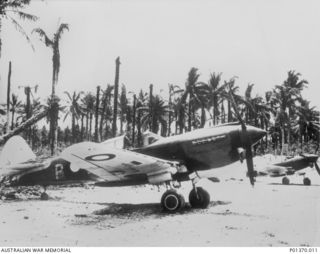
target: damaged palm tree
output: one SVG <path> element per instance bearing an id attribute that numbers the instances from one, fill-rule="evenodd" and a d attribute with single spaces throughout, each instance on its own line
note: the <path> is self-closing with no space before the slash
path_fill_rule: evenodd
<path id="1" fill-rule="evenodd" d="M 18 134 L 22 132 L 45 117 L 46 117 L 49 111 L 49 108 L 46 109 L 38 114 L 35 115 L 24 122 L 19 126 L 8 133 L 2 136 L 0 136 L 0 145 L 4 144 L 7 140 L 13 136 Z"/>
<path id="2" fill-rule="evenodd" d="M 23 35 L 31 46 L 33 49 L 33 45 L 32 45 L 29 37 L 23 28 L 19 23 L 16 18 L 17 17 L 18 17 L 22 20 L 35 21 L 39 18 L 36 16 L 22 11 L 25 7 L 29 5 L 31 0 L 17 0 L 13 1 L 4 0 L 0 1 L 0 34 L 3 21 L 5 19 L 11 22 L 16 29 L 18 31 Z M 0 56 L 1 58 L 2 41 L 0 35 Z"/>
<path id="3" fill-rule="evenodd" d="M 37 33 L 44 42 L 46 46 L 51 48 L 53 52 L 52 60 L 53 62 L 52 88 L 51 100 L 52 106 L 52 110 L 59 107 L 59 105 L 56 107 L 55 102 L 56 101 L 55 88 L 58 82 L 58 78 L 60 67 L 60 58 L 59 45 L 61 36 L 65 30 L 69 30 L 68 24 L 62 23 L 58 28 L 52 39 L 49 38 L 46 33 L 43 29 L 39 28 L 34 29 L 33 32 Z M 58 123 L 58 119 L 59 111 L 54 111 L 56 112 L 51 111 L 50 116 L 50 125 L 51 155 L 53 155 L 55 150 L 57 146 L 57 140 L 58 128 L 57 130 Z"/>

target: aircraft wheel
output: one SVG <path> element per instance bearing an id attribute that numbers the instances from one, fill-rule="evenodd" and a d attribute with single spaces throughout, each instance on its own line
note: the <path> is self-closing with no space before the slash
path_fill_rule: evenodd
<path id="1" fill-rule="evenodd" d="M 290 181 L 288 177 L 283 177 L 282 180 L 282 184 L 287 185 L 291 184 L 290 183 Z"/>
<path id="2" fill-rule="evenodd" d="M 171 212 L 176 212 L 180 210 L 180 209 L 184 207 L 185 203 L 184 197 L 176 192 L 175 190 L 167 190 L 162 196 L 161 201 L 161 205 L 164 211 Z"/>
<path id="3" fill-rule="evenodd" d="M 49 199 L 49 195 L 47 193 L 43 192 L 42 194 L 41 192 L 40 199 L 43 200 L 48 200 Z"/>
<path id="4" fill-rule="evenodd" d="M 303 178 L 303 184 L 307 186 L 310 186 L 311 184 L 311 180 L 307 177 L 305 178 Z"/>
<path id="5" fill-rule="evenodd" d="M 208 192 L 201 187 L 196 187 L 196 190 L 194 189 L 191 190 L 189 196 L 189 201 L 190 205 L 194 208 L 200 208 L 204 209 L 208 207 L 210 200 L 210 196 Z"/>

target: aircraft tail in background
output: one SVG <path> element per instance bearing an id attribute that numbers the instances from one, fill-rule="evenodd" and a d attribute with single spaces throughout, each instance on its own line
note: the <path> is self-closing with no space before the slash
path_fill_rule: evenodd
<path id="1" fill-rule="evenodd" d="M 2 168 L 10 166 L 27 162 L 34 161 L 36 160 L 36 156 L 31 149 L 25 140 L 20 136 L 13 136 L 7 141 L 2 150 L 0 156 L 0 168 Z"/>

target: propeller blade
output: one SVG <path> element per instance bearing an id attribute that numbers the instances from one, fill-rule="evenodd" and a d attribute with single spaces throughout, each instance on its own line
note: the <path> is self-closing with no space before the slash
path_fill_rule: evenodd
<path id="1" fill-rule="evenodd" d="M 315 164 L 316 171 L 317 171 L 320 176 L 320 169 L 317 163 L 318 162 L 313 163 Z"/>
<path id="2" fill-rule="evenodd" d="M 231 82 L 235 82 L 232 79 L 229 83 L 229 95 L 232 106 L 238 119 L 241 124 L 242 130 L 242 135 L 243 139 L 244 147 L 246 151 L 247 174 L 250 180 L 251 185 L 254 186 L 255 179 L 255 175 L 253 161 L 253 157 L 251 148 L 252 144 L 250 136 L 247 131 L 246 125 L 242 118 L 240 113 L 236 105 L 232 92 L 231 86 Z"/>
<path id="3" fill-rule="evenodd" d="M 242 125 L 242 129 L 244 140 L 246 152 L 247 173 L 248 178 L 249 177 L 251 185 L 254 186 L 255 179 L 255 175 L 254 168 L 252 150 L 251 145 L 252 143 L 250 137 L 247 132 L 246 127 L 245 125 Z"/>

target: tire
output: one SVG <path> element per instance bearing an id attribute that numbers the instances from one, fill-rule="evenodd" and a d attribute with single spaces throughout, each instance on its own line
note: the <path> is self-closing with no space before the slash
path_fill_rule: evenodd
<path id="1" fill-rule="evenodd" d="M 311 180 L 307 177 L 305 178 L 303 178 L 303 184 L 307 186 L 310 186 L 311 184 Z"/>
<path id="2" fill-rule="evenodd" d="M 288 177 L 283 177 L 282 180 L 282 184 L 285 185 L 289 185 L 290 183 L 290 181 Z"/>
<path id="3" fill-rule="evenodd" d="M 43 200 L 48 200 L 49 199 L 49 195 L 47 193 L 43 192 L 42 194 L 41 192 L 40 199 Z"/>
<path id="4" fill-rule="evenodd" d="M 189 202 L 192 208 L 200 208 L 204 209 L 207 208 L 210 202 L 210 196 L 208 192 L 201 187 L 196 187 L 196 190 L 194 189 L 191 190 L 189 196 Z"/>
<path id="5" fill-rule="evenodd" d="M 161 205 L 163 210 L 167 212 L 173 213 L 178 211 L 182 208 L 184 207 L 185 203 L 184 197 L 176 192 L 175 190 L 167 190 L 162 196 L 161 201 Z"/>

